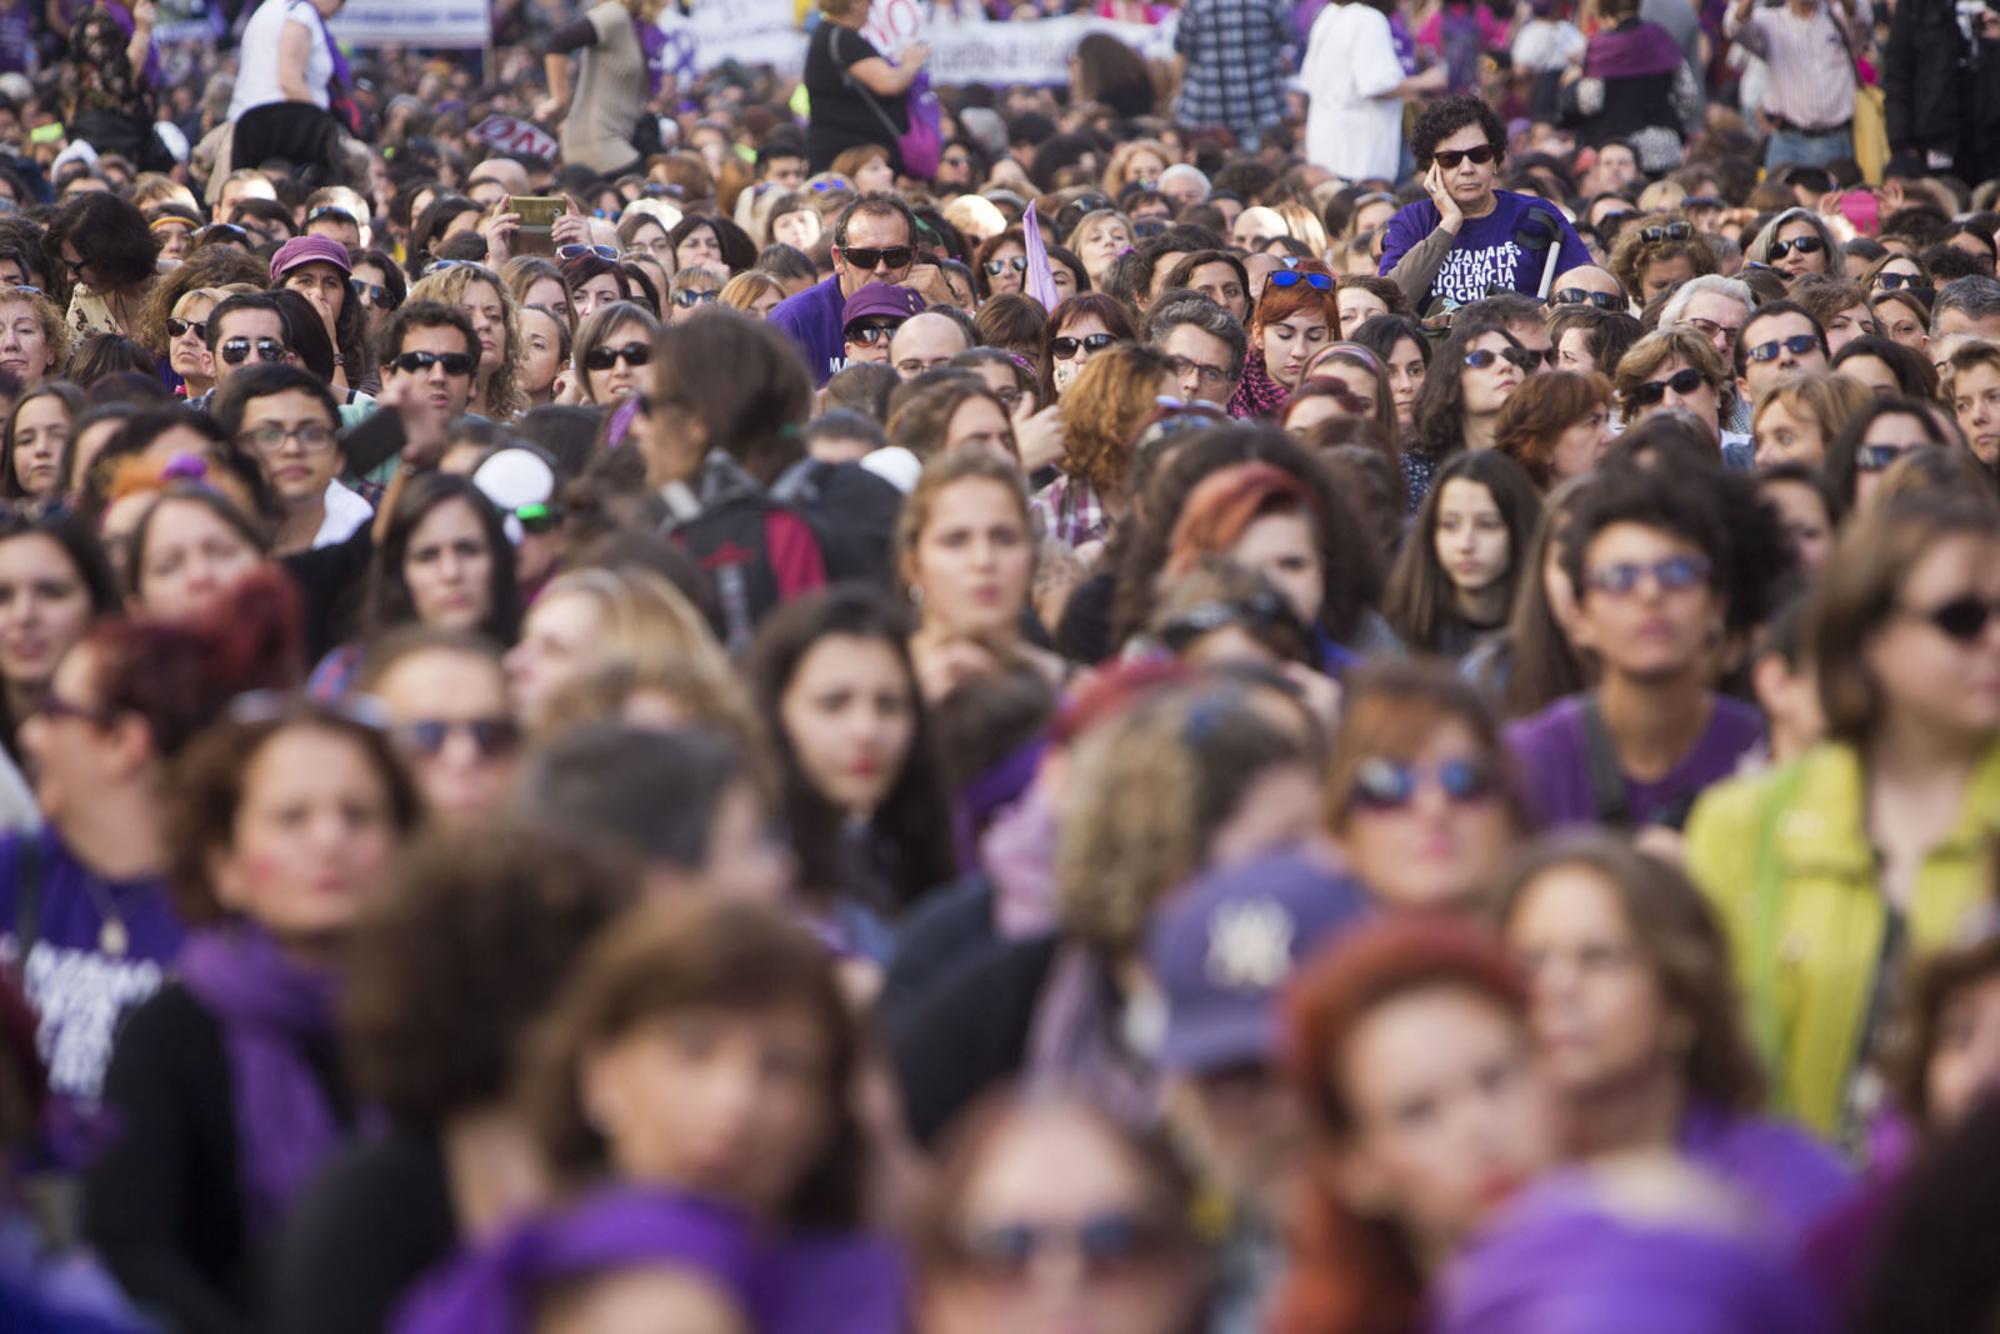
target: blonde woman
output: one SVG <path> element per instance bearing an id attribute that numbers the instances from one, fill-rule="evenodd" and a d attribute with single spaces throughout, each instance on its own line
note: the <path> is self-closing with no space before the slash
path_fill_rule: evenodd
<path id="1" fill-rule="evenodd" d="M 719 302 L 722 306 L 745 312 L 760 320 L 768 319 L 770 311 L 786 297 L 784 289 L 777 279 L 766 273 L 755 270 L 748 270 L 733 277 L 722 287 Z"/>
<path id="2" fill-rule="evenodd" d="M 0 287 L 0 367 L 18 377 L 25 388 L 51 376 L 60 375 L 69 358 L 71 341 L 60 311 L 41 293 L 29 285 L 9 288 Z"/>
<path id="3" fill-rule="evenodd" d="M 1137 139 L 1121 144 L 1114 152 L 1104 174 L 1102 190 L 1116 200 L 1128 185 L 1136 183 L 1156 185 L 1166 168 L 1174 163 L 1175 157 L 1164 144 L 1152 139 Z"/>
<path id="4" fill-rule="evenodd" d="M 1066 248 L 1080 258 L 1095 290 L 1102 289 L 1111 269 L 1122 255 L 1135 246 L 1131 225 L 1123 214 L 1111 209 L 1100 209 L 1084 215 L 1072 229 L 1066 241 Z"/>
<path id="5" fill-rule="evenodd" d="M 514 296 L 495 273 L 481 264 L 458 264 L 433 272 L 410 288 L 409 301 L 432 300 L 464 311 L 473 323 L 481 347 L 471 408 L 494 422 L 507 422 L 527 407 L 527 395 L 520 386 L 521 335 L 518 308 Z"/>
<path id="6" fill-rule="evenodd" d="M 206 324 L 209 314 L 229 294 L 218 288 L 198 288 L 183 294 L 176 302 L 164 326 L 170 368 L 184 381 L 186 397 L 190 400 L 208 395 L 215 387 L 213 358 L 206 341 Z"/>

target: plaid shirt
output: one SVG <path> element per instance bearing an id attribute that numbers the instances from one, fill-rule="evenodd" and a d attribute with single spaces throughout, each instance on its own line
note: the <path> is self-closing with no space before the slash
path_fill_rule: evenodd
<path id="1" fill-rule="evenodd" d="M 1073 549 L 1107 537 L 1111 527 L 1111 518 L 1089 481 L 1064 474 L 1031 497 L 1030 509 L 1041 537 L 1058 541 Z"/>
<path id="2" fill-rule="evenodd" d="M 1179 122 L 1193 128 L 1224 127 L 1240 135 L 1258 133 L 1281 122 L 1284 110 L 1284 83 L 1292 71 L 1283 51 L 1292 41 L 1290 5 L 1283 0 L 1190 0 L 1182 12 L 1174 49 L 1187 62 L 1177 112 Z"/>

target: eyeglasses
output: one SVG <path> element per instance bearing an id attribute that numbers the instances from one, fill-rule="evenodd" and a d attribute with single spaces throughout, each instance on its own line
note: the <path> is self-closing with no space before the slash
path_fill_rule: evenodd
<path id="1" fill-rule="evenodd" d="M 481 759 L 491 760 L 514 753 L 520 745 L 521 733 L 518 724 L 511 718 L 490 717 L 464 720 L 420 720 L 395 726 L 390 735 L 404 751 L 421 758 L 433 758 L 441 754 L 454 735 L 468 735 Z"/>
<path id="2" fill-rule="evenodd" d="M 1900 273 L 1883 272 L 1877 274 L 1874 279 L 1875 287 L 1879 290 L 1894 291 L 1903 289 L 1918 290 L 1928 290 L 1930 285 L 1921 275 Z"/>
<path id="3" fill-rule="evenodd" d="M 1824 247 L 1824 242 L 1818 236 L 1806 235 L 1787 240 L 1775 240 L 1769 248 L 1769 258 L 1774 261 L 1783 259 L 1794 252 L 1804 256 L 1821 251 Z"/>
<path id="4" fill-rule="evenodd" d="M 205 342 L 207 337 L 208 322 L 192 322 L 173 317 L 166 320 L 166 328 L 171 338 L 178 339 L 192 332 L 198 340 Z"/>
<path id="5" fill-rule="evenodd" d="M 526 533 L 540 535 L 553 531 L 561 522 L 563 516 L 560 507 L 546 502 L 536 502 L 517 507 L 513 512 L 513 517 L 519 522 Z M 649 412 L 649 404 L 645 395 L 638 395 L 640 412 Z"/>
<path id="6" fill-rule="evenodd" d="M 230 366 L 241 365 L 250 358 L 253 347 L 253 340 L 247 337 L 231 337 L 222 343 L 220 350 L 223 361 Z M 288 351 L 279 340 L 269 338 L 254 339 L 254 350 L 258 359 L 267 364 L 273 364 L 283 361 Z"/>
<path id="7" fill-rule="evenodd" d="M 1631 595 L 1649 575 L 1662 592 L 1680 592 L 1705 584 L 1709 579 L 1712 567 L 1709 560 L 1700 556 L 1675 556 L 1654 563 L 1620 562 L 1597 567 L 1585 573 L 1585 582 L 1591 589 L 1615 597 Z"/>
<path id="8" fill-rule="evenodd" d="M 1742 330 L 1742 326 L 1726 326 L 1707 319 L 1699 318 L 1691 318 L 1686 323 L 1712 342 L 1720 335 L 1724 337 L 1727 344 L 1733 347 Z"/>
<path id="9" fill-rule="evenodd" d="M 1682 222 L 1660 225 L 1652 225 L 1642 228 L 1638 234 L 1642 244 L 1655 244 L 1668 241 L 1683 241 L 1691 239 L 1695 233 L 1691 223 Z"/>
<path id="10" fill-rule="evenodd" d="M 1856 452 L 1855 465 L 1858 471 L 1871 473 L 1884 471 L 1893 465 L 1906 451 L 1905 447 L 1894 445 L 1864 444 Z"/>
<path id="11" fill-rule="evenodd" d="M 718 290 L 704 290 L 688 288 L 675 295 L 674 302 L 680 307 L 690 309 L 702 304 L 718 302 L 720 294 Z"/>
<path id="12" fill-rule="evenodd" d="M 1748 360 L 1761 363 L 1777 360 L 1782 351 L 1788 351 L 1797 356 L 1803 356 L 1809 353 L 1822 350 L 1822 342 L 1817 334 L 1798 334 L 1785 339 L 1766 342 L 1747 349 L 1746 354 Z"/>
<path id="13" fill-rule="evenodd" d="M 1159 1223 L 1131 1213 L 1116 1211 L 1094 1215 L 1074 1225 L 1023 1221 L 993 1224 L 968 1231 L 959 1244 L 968 1264 L 994 1280 L 1021 1281 L 1031 1275 L 1040 1256 L 1057 1253 L 1075 1257 L 1086 1279 L 1102 1280 L 1161 1259 L 1168 1249 L 1168 1233 Z"/>
<path id="14" fill-rule="evenodd" d="M 336 432 L 332 426 L 320 422 L 311 422 L 289 428 L 273 423 L 241 432 L 237 438 L 237 444 L 267 453 L 276 452 L 287 440 L 296 439 L 307 454 L 320 453 L 330 448 L 336 440 Z"/>
<path id="15" fill-rule="evenodd" d="M 1530 371 L 1541 361 L 1541 356 L 1524 348 L 1511 347 L 1497 351 L 1490 349 L 1476 349 L 1464 355 L 1464 366 L 1473 369 L 1485 369 L 1492 366 L 1498 360 L 1504 359 L 1525 372 Z"/>
<path id="16" fill-rule="evenodd" d="M 1434 784 L 1450 804 L 1467 805 L 1487 800 L 1498 790 L 1497 778 L 1491 767 L 1478 759 L 1453 759 L 1434 766 L 1420 766 L 1376 757 L 1363 761 L 1356 771 L 1353 804 L 1378 813 L 1404 809 L 1414 803 L 1427 781 Z"/>
<path id="17" fill-rule="evenodd" d="M 359 278 L 350 278 L 350 286 L 355 295 L 382 309 L 389 308 L 390 294 L 384 286 L 367 283 Z"/>
<path id="18" fill-rule="evenodd" d="M 468 353 L 441 353 L 426 351 L 409 351 L 396 356 L 388 363 L 392 368 L 406 374 L 424 373 L 434 366 L 441 367 L 447 376 L 454 378 L 468 376 L 473 372 L 474 360 Z"/>
<path id="19" fill-rule="evenodd" d="M 863 346 L 873 346 L 880 342 L 888 341 L 900 326 L 901 321 L 858 323 L 846 327 L 844 335 L 847 341 Z"/>
<path id="20" fill-rule="evenodd" d="M 1286 269 L 1272 271 L 1267 277 L 1267 282 L 1270 286 L 1282 289 L 1289 289 L 1303 282 L 1315 291 L 1326 292 L 1334 288 L 1334 280 L 1330 275 L 1318 272 L 1302 272 Z"/>
<path id="21" fill-rule="evenodd" d="M 63 258 L 62 262 L 72 279 L 80 279 L 82 270 L 89 261 L 71 261 Z"/>
<path id="22" fill-rule="evenodd" d="M 1622 295 L 1578 288 L 1568 288 L 1556 292 L 1552 295 L 1551 304 L 1559 306 L 1570 305 L 1589 305 L 1609 311 L 1617 311 L 1625 308 L 1629 303 Z"/>
<path id="23" fill-rule="evenodd" d="M 72 719 L 85 722 L 101 728 L 110 726 L 116 720 L 117 714 L 109 711 L 94 709 L 67 700 L 52 690 L 47 690 L 37 699 L 33 707 L 33 712 L 47 720 Z"/>
<path id="24" fill-rule="evenodd" d="M 587 370 L 600 372 L 610 370 L 621 360 L 633 368 L 645 367 L 651 360 L 651 344 L 641 341 L 635 341 L 616 347 L 600 346 L 591 350 L 583 361 Z"/>
<path id="25" fill-rule="evenodd" d="M 1456 169 L 1462 162 L 1469 161 L 1477 165 L 1484 165 L 1495 160 L 1495 150 L 1489 145 L 1481 145 L 1465 150 L 1440 150 L 1433 153 L 1434 162 L 1443 170 L 1448 171 Z"/>
<path id="26" fill-rule="evenodd" d="M 1684 367 L 1663 380 L 1649 381 L 1633 386 L 1627 396 L 1629 405 L 1636 408 L 1650 407 L 1661 402 L 1669 391 L 1683 397 L 1693 393 L 1704 383 L 1701 373 L 1694 368 Z"/>
<path id="27" fill-rule="evenodd" d="M 1169 357 L 1168 366 L 1177 379 L 1184 379 L 1191 374 L 1196 375 L 1202 384 L 1219 388 L 1229 383 L 1231 374 L 1224 368 L 1197 362 L 1190 358 L 1182 356 Z"/>
<path id="28" fill-rule="evenodd" d="M 1101 351 L 1117 340 L 1111 333 L 1094 333 L 1080 337 L 1064 335 L 1051 339 L 1051 350 L 1058 360 L 1072 360 L 1081 350 L 1094 353 Z"/>
<path id="29" fill-rule="evenodd" d="M 1180 654 L 1203 637 L 1223 628 L 1240 625 L 1266 634 L 1277 632 L 1286 634 L 1300 647 L 1310 644 L 1311 636 L 1288 601 L 1271 589 L 1261 589 L 1242 599 L 1201 602 L 1175 616 L 1160 629 L 1159 640 L 1171 653 Z M 1205 429 L 1212 423 L 1214 405 L 1187 405 L 1191 410 L 1184 420 L 1195 422 L 1198 429 Z"/>
<path id="30" fill-rule="evenodd" d="M 1969 594 L 1951 600 L 1929 611 L 1905 610 L 1907 614 L 1931 624 L 1948 638 L 1963 646 L 1973 645 L 1981 639 L 1993 618 L 2000 615 L 2000 602 L 1990 602 Z"/>
<path id="31" fill-rule="evenodd" d="M 556 254 L 559 260 L 573 260 L 588 256 L 592 256 L 609 261 L 617 261 L 618 251 L 612 246 L 578 243 L 568 243 L 557 248 Z"/>
<path id="32" fill-rule="evenodd" d="M 907 245 L 884 247 L 840 247 L 841 252 L 849 265 L 862 270 L 871 271 L 884 267 L 890 270 L 906 269 L 913 263 L 915 256 L 914 247 Z"/>
<path id="33" fill-rule="evenodd" d="M 1027 261 L 1025 256 L 1015 256 L 1008 259 L 995 259 L 986 261 L 983 267 L 989 277 L 999 277 L 1010 269 L 1017 273 L 1025 272 Z"/>

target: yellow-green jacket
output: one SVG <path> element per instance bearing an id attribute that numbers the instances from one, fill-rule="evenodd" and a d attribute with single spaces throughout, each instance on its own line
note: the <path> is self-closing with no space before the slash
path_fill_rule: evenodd
<path id="1" fill-rule="evenodd" d="M 1772 1073 L 1776 1107 L 1824 1135 L 1837 1135 L 1849 1083 L 1855 1071 L 1882 960 L 1888 913 L 1877 884 L 1876 858 L 1865 827 L 1865 789 L 1859 755 L 1850 746 L 1825 743 L 1788 766 L 1721 784 L 1702 796 L 1685 828 L 1688 868 L 1724 921 L 1752 1024 Z M 2000 828 L 2000 744 L 1977 765 L 1953 833 L 1927 855 L 1920 868 L 1906 929 L 1908 951 L 1919 956 L 1958 941 L 1991 897 L 1990 841 Z"/>

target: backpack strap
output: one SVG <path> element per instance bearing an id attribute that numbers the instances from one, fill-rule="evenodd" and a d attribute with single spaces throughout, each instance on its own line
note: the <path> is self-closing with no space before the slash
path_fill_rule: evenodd
<path id="1" fill-rule="evenodd" d="M 1583 698 L 1581 716 L 1584 732 L 1585 763 L 1597 819 L 1611 827 L 1623 829 L 1632 827 L 1633 820 L 1628 787 L 1596 695 L 1592 692 Z"/>
<path id="2" fill-rule="evenodd" d="M 39 935 L 39 913 L 41 902 L 42 861 L 39 830 L 21 836 L 17 843 L 16 877 L 16 910 L 15 933 L 19 965 L 25 973 L 28 954 Z"/>
<path id="3" fill-rule="evenodd" d="M 849 31 L 837 23 L 829 42 L 829 48 L 844 83 L 866 103 L 890 137 L 885 147 L 897 148 L 904 132 L 896 128 L 893 120 L 871 90 L 852 76 L 850 65 L 841 62 L 838 47 L 841 38 Z"/>

